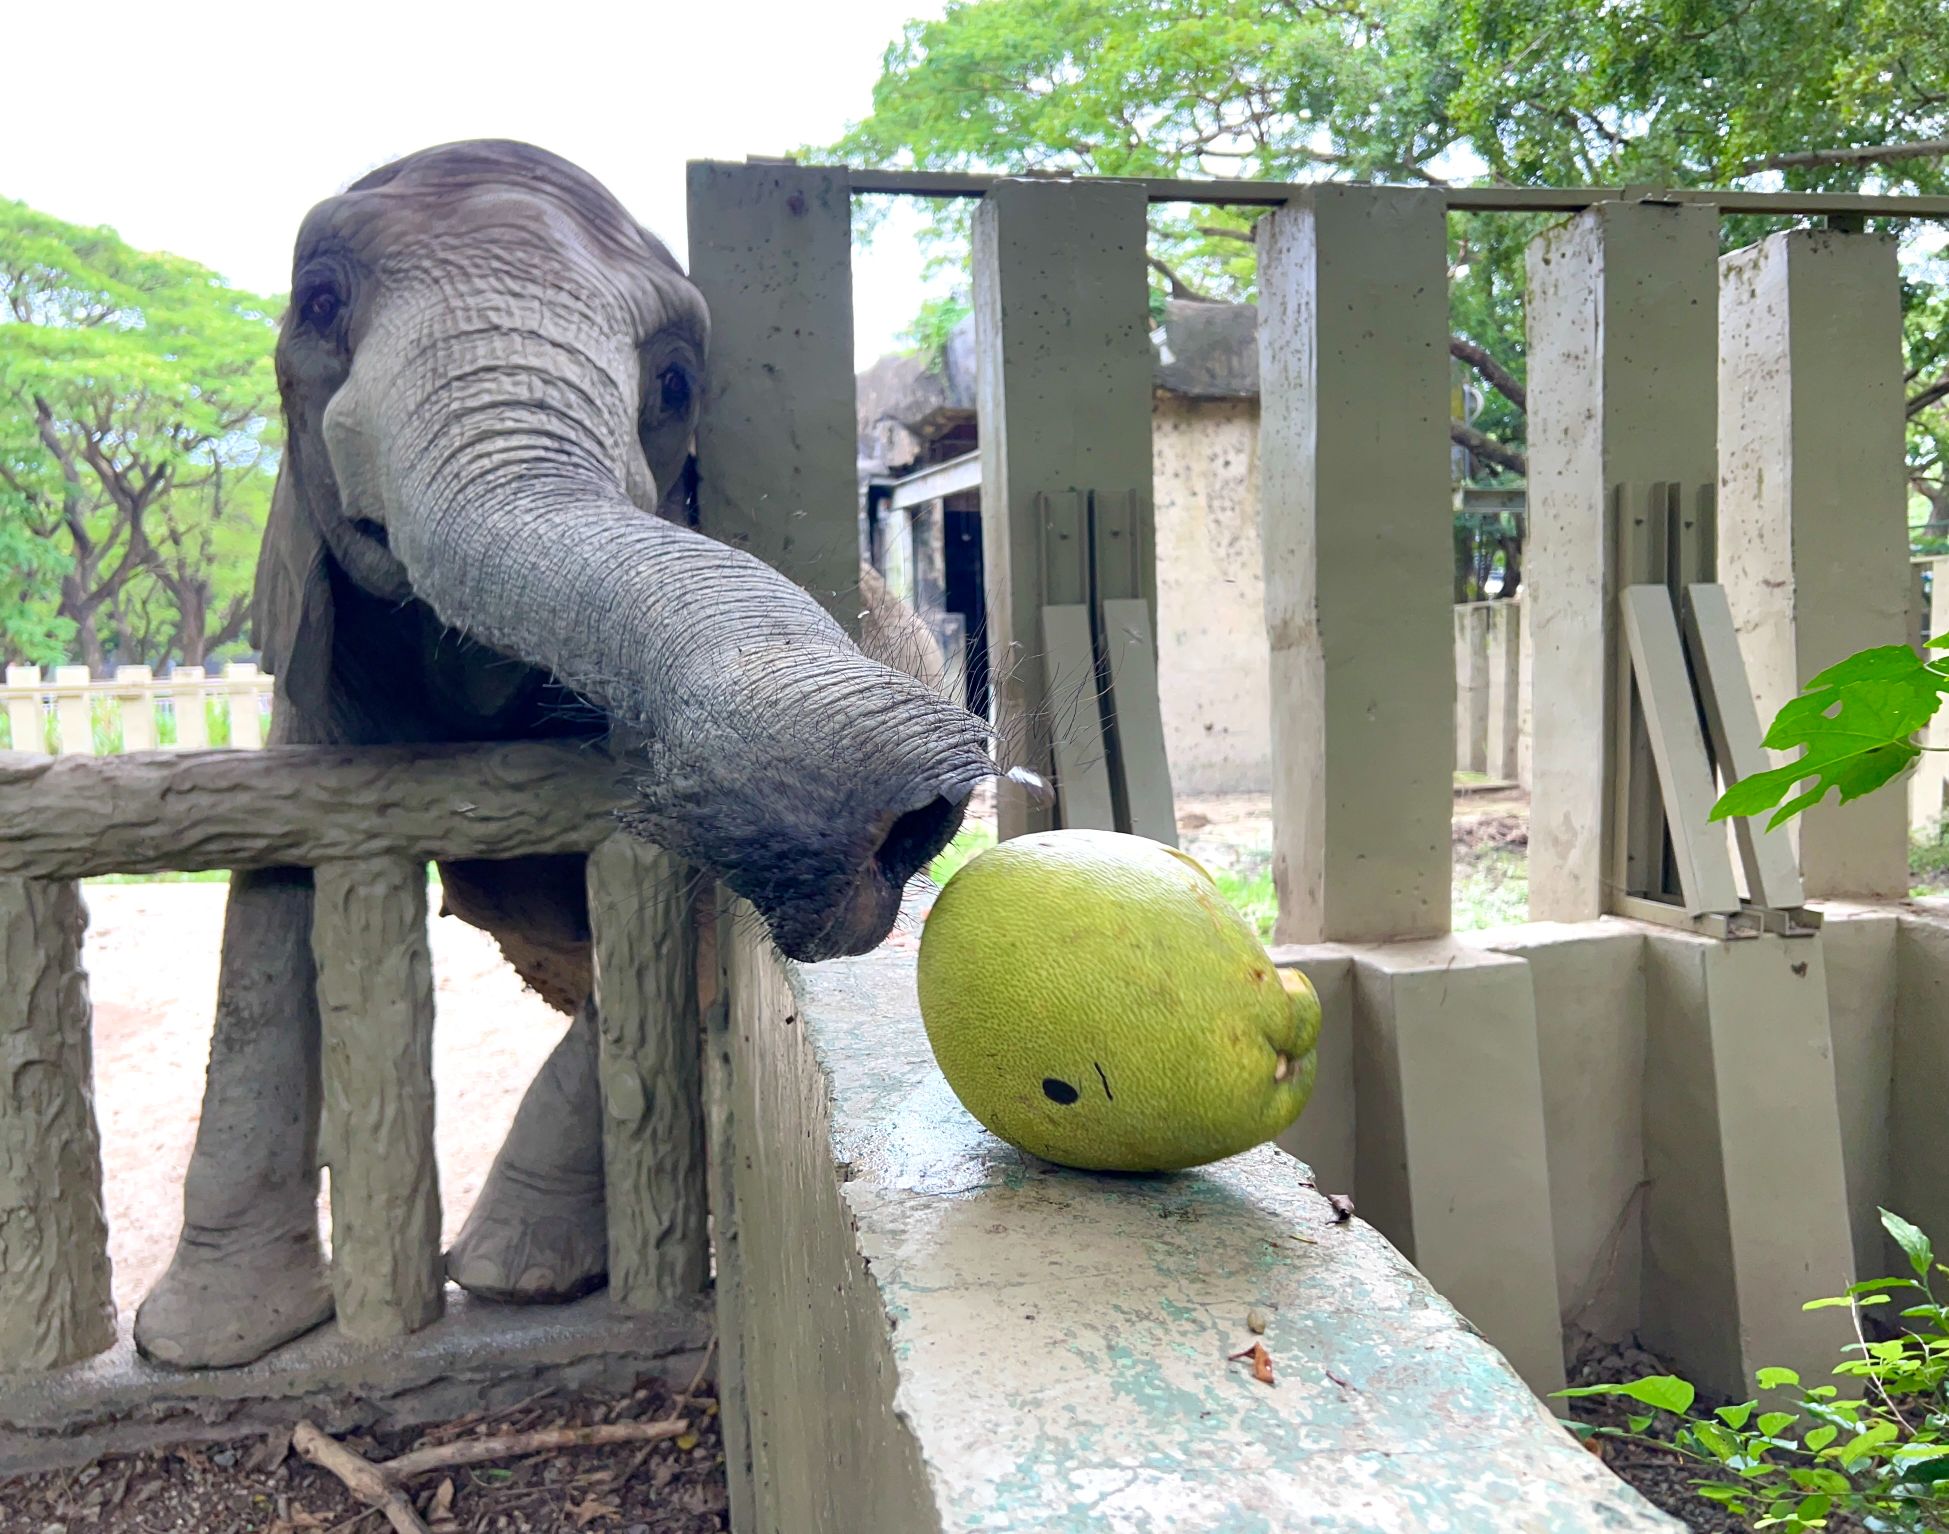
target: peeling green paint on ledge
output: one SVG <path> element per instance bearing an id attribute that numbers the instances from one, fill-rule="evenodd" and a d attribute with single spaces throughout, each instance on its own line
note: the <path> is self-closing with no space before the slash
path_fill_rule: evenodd
<path id="1" fill-rule="evenodd" d="M 787 1176 L 807 1198 L 766 1204 L 765 1218 L 808 1227 L 767 1233 L 807 1292 L 802 1305 L 754 1272 L 757 1289 L 797 1313 L 801 1330 L 747 1354 L 752 1370 L 776 1369 L 784 1380 L 754 1381 L 754 1428 L 765 1529 L 1085 1531 L 1255 1534 L 1290 1529 L 1483 1533 L 1676 1530 L 1565 1433 L 1499 1355 L 1376 1233 L 1359 1220 L 1339 1225 L 1303 1165 L 1270 1146 L 1196 1172 L 1157 1177 L 1096 1176 L 1052 1168 L 995 1140 L 963 1111 L 934 1066 L 916 1011 L 911 952 L 894 949 L 796 974 L 793 1003 L 746 1011 L 740 1046 L 777 1088 L 741 1102 L 802 1123 L 766 1122 L 758 1138 L 830 1161 Z M 1276 1386 L 1226 1358 L 1254 1342 L 1245 1317 L 1263 1309 Z M 834 1202 L 850 1229 L 843 1270 L 817 1254 L 833 1238 L 810 1224 Z M 828 1414 L 814 1436 L 779 1428 L 785 1402 L 805 1392 Z M 861 1485 L 882 1474 L 913 1488 L 875 1503 Z M 855 1426 L 831 1413 L 878 1414 L 887 1422 Z M 740 1228 L 750 1233 L 756 1209 L 740 1204 Z M 765 1465 L 768 1454 L 822 1462 Z M 844 1303 L 843 1326 L 817 1307 Z M 932 1514 L 883 1511 L 918 1501 Z"/>

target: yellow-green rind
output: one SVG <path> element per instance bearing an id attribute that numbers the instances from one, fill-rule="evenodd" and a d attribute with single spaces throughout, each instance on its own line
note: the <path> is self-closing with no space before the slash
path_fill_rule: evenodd
<path id="1" fill-rule="evenodd" d="M 1298 1116 L 1312 1089 L 1320 1015 L 1317 999 L 1301 975 L 1276 970 L 1251 926 L 1226 903 L 1204 870 L 1185 854 L 1144 839 L 1103 832 L 1063 831 L 1018 838 L 982 853 L 951 879 L 928 918 L 919 959 L 919 996 L 928 1037 L 948 1083 L 971 1113 L 1001 1138 L 1049 1161 L 1090 1170 L 1163 1171 L 1198 1165 L 1246 1150 L 1278 1134 Z M 1075 1089 L 1074 1101 L 1056 1101 L 1044 1089 L 1045 1078 Z"/>

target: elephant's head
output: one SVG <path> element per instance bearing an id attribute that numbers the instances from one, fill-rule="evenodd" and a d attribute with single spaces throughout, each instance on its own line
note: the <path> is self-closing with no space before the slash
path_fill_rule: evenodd
<path id="1" fill-rule="evenodd" d="M 282 594 L 260 599 L 296 616 L 266 621 L 265 651 L 297 698 L 331 649 L 329 560 L 373 596 L 425 602 L 443 623 L 496 651 L 546 671 L 646 741 L 632 827 L 716 874 L 760 908 L 785 952 L 807 960 L 865 950 L 890 929 L 905 882 L 951 837 L 974 785 L 992 771 L 982 724 L 914 680 L 867 659 L 808 595 L 757 560 L 653 514 L 685 465 L 703 392 L 709 316 L 675 260 L 593 178 L 556 157 L 521 144 L 478 141 L 426 150 L 371 174 L 309 214 L 296 247 L 291 301 L 276 350 L 288 432 L 284 493 L 320 542 L 308 560 L 284 560 Z"/>

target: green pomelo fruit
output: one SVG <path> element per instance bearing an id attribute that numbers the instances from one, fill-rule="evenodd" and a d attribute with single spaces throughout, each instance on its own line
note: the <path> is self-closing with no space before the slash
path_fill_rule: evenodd
<path id="1" fill-rule="evenodd" d="M 1074 829 L 1024 836 L 981 853 L 950 880 L 926 921 L 917 968 L 921 1012 L 935 1057 L 957 1097 L 982 1124 L 1013 1145 L 1052 1162 L 1090 1170 L 1157 1171 L 1191 1167 L 1240 1152 L 1274 1137 L 1295 1120 L 1312 1092 L 1321 1009 L 1311 985 L 1298 972 L 1277 970 L 1254 931 L 1192 858 L 1146 838 Z"/>

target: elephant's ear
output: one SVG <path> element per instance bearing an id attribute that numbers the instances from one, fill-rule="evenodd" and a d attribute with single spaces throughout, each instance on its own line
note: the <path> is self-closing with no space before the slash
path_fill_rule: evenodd
<path id="1" fill-rule="evenodd" d="M 289 456 L 279 470 L 257 568 L 253 612 L 253 641 L 281 693 L 309 718 L 328 718 L 327 696 L 329 689 L 333 640 L 333 597 L 324 541 L 293 485 Z"/>

